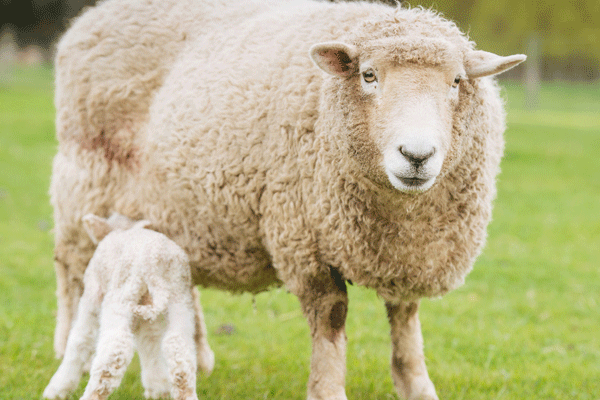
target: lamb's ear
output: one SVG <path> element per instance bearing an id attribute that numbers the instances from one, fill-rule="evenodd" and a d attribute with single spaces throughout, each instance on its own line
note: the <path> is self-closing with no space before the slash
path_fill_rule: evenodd
<path id="1" fill-rule="evenodd" d="M 472 51 L 467 54 L 465 62 L 465 68 L 468 78 L 478 78 L 486 76 L 498 74 L 514 67 L 524 61 L 527 57 L 524 55 L 520 54 L 503 57 L 486 51 Z"/>
<path id="2" fill-rule="evenodd" d="M 86 214 L 82 219 L 83 225 L 94 244 L 98 244 L 105 236 L 113 230 L 113 228 L 108 222 L 105 218 L 99 217 L 93 214 Z"/>
<path id="3" fill-rule="evenodd" d="M 135 222 L 132 228 L 143 228 L 152 229 L 152 225 L 151 221 L 147 220 L 141 220 Z"/>
<path id="4" fill-rule="evenodd" d="M 339 42 L 324 42 L 312 46 L 310 50 L 310 56 L 316 65 L 324 71 L 330 74 L 346 78 L 354 74 L 358 69 L 358 54 L 357 50 L 354 46 Z"/>

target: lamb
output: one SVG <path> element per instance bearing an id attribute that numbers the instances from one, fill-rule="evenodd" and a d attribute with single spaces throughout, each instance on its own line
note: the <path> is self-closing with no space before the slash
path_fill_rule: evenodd
<path id="1" fill-rule="evenodd" d="M 79 306 L 77 317 L 68 339 L 64 359 L 42 395 L 48 399 L 63 399 L 77 387 L 85 366 L 94 354 L 89 381 L 81 399 L 106 399 L 118 386 L 132 358 L 135 341 L 142 367 L 142 379 L 146 398 L 157 398 L 171 393 L 173 399 L 186 400 L 197 399 L 196 390 L 195 318 L 194 303 L 188 258 L 184 251 L 164 235 L 145 228 L 150 221 L 133 221 L 116 213 L 107 220 L 90 214 L 83 217 L 83 223 L 91 238 L 98 246 L 84 275 L 85 288 Z"/>
<path id="2" fill-rule="evenodd" d="M 311 399 L 344 399 L 347 296 L 346 281 L 374 289 L 385 302 L 391 327 L 391 365 L 395 388 L 401 397 L 411 399 L 438 399 L 425 365 L 418 313 L 419 298 L 440 296 L 461 285 L 484 245 L 503 148 L 504 113 L 498 87 L 492 77 L 524 61 L 525 55 L 503 57 L 480 50 L 453 24 L 431 10 L 367 3 L 331 3 L 308 0 L 252 0 L 243 2 L 196 0 L 107 0 L 79 17 L 58 45 L 56 64 L 56 98 L 59 151 L 54 160 L 51 193 L 56 225 L 55 265 L 58 285 L 58 313 L 54 347 L 60 355 L 83 286 L 81 278 L 94 246 L 82 233 L 81 217 L 89 212 L 104 216 L 113 210 L 134 219 L 146 219 L 188 253 L 194 283 L 237 292 L 259 292 L 279 284 L 298 297 L 310 328 L 313 346 L 307 396 Z"/>

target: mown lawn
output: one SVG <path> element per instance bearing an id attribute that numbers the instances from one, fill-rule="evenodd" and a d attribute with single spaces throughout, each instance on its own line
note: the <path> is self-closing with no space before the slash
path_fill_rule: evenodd
<path id="1" fill-rule="evenodd" d="M 547 85 L 542 88 L 538 111 L 526 110 L 523 91 L 518 84 L 506 84 L 508 118 L 507 145 L 493 222 L 490 226 L 487 247 L 464 286 L 441 299 L 423 301 L 421 315 L 429 371 L 441 399 L 600 399 L 600 168 L 600 85 Z M 59 364 L 53 357 L 52 340 L 56 304 L 52 260 L 51 211 L 47 194 L 52 156 L 56 150 L 54 135 L 52 96 L 52 73 L 49 69 L 17 70 L 0 82 L 0 399 L 37 399 Z M 304 399 L 310 352 L 309 333 L 295 298 L 281 289 L 256 296 L 236 296 L 205 289 L 202 296 L 212 346 L 218 360 L 212 376 L 198 380 L 198 396 L 205 399 Z M 388 328 L 382 303 L 372 292 L 351 286 L 347 332 L 349 338 L 347 392 L 350 399 L 395 399 L 388 366 L 389 352 Z M 142 399 L 138 361 L 134 361 L 120 388 L 111 399 Z M 232 334 L 222 334 L 224 323 L 234 326 Z M 81 394 L 86 378 L 76 394 Z"/>

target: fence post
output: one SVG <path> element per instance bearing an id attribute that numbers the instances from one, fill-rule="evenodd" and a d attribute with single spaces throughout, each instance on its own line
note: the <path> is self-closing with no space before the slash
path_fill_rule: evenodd
<path id="1" fill-rule="evenodd" d="M 3 28 L 0 32 L 0 86 L 6 85 L 7 87 L 11 82 L 11 74 L 16 62 L 18 48 L 15 39 L 15 35 L 10 26 Z"/>
<path id="2" fill-rule="evenodd" d="M 535 31 L 529 35 L 527 46 L 527 61 L 525 64 L 525 75 L 526 91 L 525 106 L 527 109 L 534 110 L 538 107 L 541 76 L 541 41 L 539 36 Z"/>

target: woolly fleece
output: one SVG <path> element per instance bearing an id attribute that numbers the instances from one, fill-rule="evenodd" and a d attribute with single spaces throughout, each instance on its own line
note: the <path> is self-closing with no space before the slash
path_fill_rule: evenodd
<path id="1" fill-rule="evenodd" d="M 135 219 L 146 219 L 185 250 L 191 261 L 193 282 L 228 290 L 258 292 L 282 283 L 293 293 L 305 300 L 314 277 L 331 276 L 375 289 L 387 302 L 396 304 L 429 296 L 439 296 L 461 285 L 484 245 L 503 145 L 504 113 L 497 85 L 488 77 L 461 80 L 458 103 L 453 112 L 450 149 L 434 187 L 420 194 L 399 192 L 390 185 L 379 165 L 381 158 L 365 124 L 364 101 L 357 92 L 357 78 L 342 79 L 324 74 L 308 57 L 311 45 L 334 40 L 354 45 L 360 55 L 432 67 L 463 62 L 474 46 L 457 27 L 430 10 L 396 8 L 370 3 L 330 3 L 309 1 L 246 1 L 239 5 L 218 1 L 170 0 L 109 0 L 81 15 L 59 43 L 56 62 L 56 102 L 59 151 L 55 158 L 50 195 L 55 212 L 55 251 L 59 307 L 55 346 L 59 355 L 82 289 L 82 275 L 95 247 L 82 231 L 81 217 L 90 212 L 103 216 L 114 210 Z M 345 307 L 333 305 L 343 323 Z"/>

